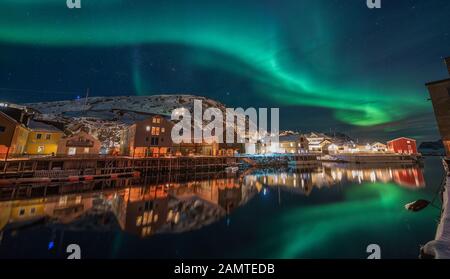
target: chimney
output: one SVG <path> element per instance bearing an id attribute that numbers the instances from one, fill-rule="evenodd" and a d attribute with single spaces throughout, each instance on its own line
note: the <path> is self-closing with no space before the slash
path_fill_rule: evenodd
<path id="1" fill-rule="evenodd" d="M 445 60 L 449 74 L 450 74 L 450 57 L 446 57 L 448 58 L 445 58 Z"/>

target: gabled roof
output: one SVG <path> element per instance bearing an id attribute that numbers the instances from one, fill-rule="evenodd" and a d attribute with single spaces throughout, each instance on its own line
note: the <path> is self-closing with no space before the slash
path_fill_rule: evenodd
<path id="1" fill-rule="evenodd" d="M 393 139 L 389 141 L 388 142 L 388 143 L 391 142 L 401 139 L 404 139 L 412 141 L 417 141 L 415 139 L 404 137 L 401 137 Z"/>
<path id="2" fill-rule="evenodd" d="M 132 118 L 125 120 L 127 121 L 122 121 L 126 124 L 131 125 L 136 124 L 136 123 L 145 121 L 149 119 L 157 116 L 168 121 L 171 121 L 171 116 L 169 115 L 158 114 L 150 113 L 135 113 Z"/>
<path id="3" fill-rule="evenodd" d="M 7 120 L 8 121 L 14 124 L 19 125 L 21 124 L 13 118 L 11 117 L 7 114 L 0 111 L 0 116 L 1 116 Z"/>
<path id="4" fill-rule="evenodd" d="M 289 142 L 294 141 L 298 141 L 300 137 L 300 135 L 287 135 L 285 136 L 280 136 L 279 139 L 280 142 L 284 142 L 288 141 Z"/>
<path id="5" fill-rule="evenodd" d="M 375 142 L 370 145 L 372 146 L 377 145 L 381 145 L 385 146 L 386 144 L 379 142 Z"/>
<path id="6" fill-rule="evenodd" d="M 55 132 L 62 132 L 62 131 L 51 125 L 45 123 L 32 120 L 31 120 L 28 126 L 32 131 L 36 131 Z"/>
<path id="7" fill-rule="evenodd" d="M 450 82 L 450 78 L 445 79 L 436 81 L 429 82 L 425 84 L 426 86 L 435 85 L 443 83 Z"/>

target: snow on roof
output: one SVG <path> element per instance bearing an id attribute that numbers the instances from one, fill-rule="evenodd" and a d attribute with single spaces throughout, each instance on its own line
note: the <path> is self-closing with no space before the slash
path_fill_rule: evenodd
<path id="1" fill-rule="evenodd" d="M 300 136 L 301 135 L 287 135 L 285 136 L 280 136 L 279 139 L 280 142 L 292 141 L 296 141 L 299 140 Z"/>
<path id="2" fill-rule="evenodd" d="M 62 132 L 59 129 L 51 125 L 45 123 L 32 120 L 31 120 L 28 126 L 28 128 L 29 128 L 34 131 L 41 131 L 58 132 Z"/>

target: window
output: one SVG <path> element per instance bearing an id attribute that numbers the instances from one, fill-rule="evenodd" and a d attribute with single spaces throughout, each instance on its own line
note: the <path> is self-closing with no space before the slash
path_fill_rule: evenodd
<path id="1" fill-rule="evenodd" d="M 0 127 L 0 133 L 5 132 L 6 128 L 7 127 L 1 126 Z"/>
<path id="2" fill-rule="evenodd" d="M 151 135 L 159 135 L 160 133 L 160 127 L 152 127 L 151 130 Z"/>
<path id="3" fill-rule="evenodd" d="M 161 133 L 165 133 L 165 128 L 163 126 L 161 129 Z M 215 131 L 215 130 L 214 129 L 214 131 Z"/>
<path id="4" fill-rule="evenodd" d="M 149 132 L 150 130 L 150 126 L 146 126 L 146 131 Z"/>
<path id="5" fill-rule="evenodd" d="M 32 207 L 30 211 L 31 215 L 35 215 L 36 211 L 36 208 L 33 207 L 33 209 Z"/>
<path id="6" fill-rule="evenodd" d="M 141 226 L 142 222 L 142 216 L 138 216 L 136 220 L 136 226 Z"/>
<path id="7" fill-rule="evenodd" d="M 157 124 L 161 123 L 161 118 L 159 117 L 154 117 L 152 120 L 153 123 L 157 123 Z"/>
<path id="8" fill-rule="evenodd" d="M 19 216 L 23 216 L 25 213 L 25 209 L 21 208 L 19 211 Z"/>
<path id="9" fill-rule="evenodd" d="M 151 140 L 151 145 L 158 145 L 159 143 L 159 138 L 155 137 L 152 137 Z"/>
<path id="10" fill-rule="evenodd" d="M 46 140 L 50 140 L 51 138 L 51 134 L 46 134 Z"/>
<path id="11" fill-rule="evenodd" d="M 43 146 L 38 146 L 37 153 L 43 153 L 45 149 L 45 147 Z"/>
<path id="12" fill-rule="evenodd" d="M 84 149 L 84 153 L 89 153 L 90 149 L 87 147 L 85 148 Z"/>
<path id="13" fill-rule="evenodd" d="M 76 153 L 76 148 L 74 147 L 70 147 L 68 150 L 68 155 L 75 155 Z"/>
<path id="14" fill-rule="evenodd" d="M 37 138 L 38 140 L 42 138 L 42 134 L 39 134 L 39 132 L 36 136 L 36 140 Z"/>

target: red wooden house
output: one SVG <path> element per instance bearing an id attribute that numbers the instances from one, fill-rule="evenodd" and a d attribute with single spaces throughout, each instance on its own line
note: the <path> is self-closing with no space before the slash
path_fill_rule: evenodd
<path id="1" fill-rule="evenodd" d="M 387 142 L 388 148 L 389 151 L 400 154 L 418 154 L 417 149 L 416 140 L 404 137 L 401 137 Z"/>

